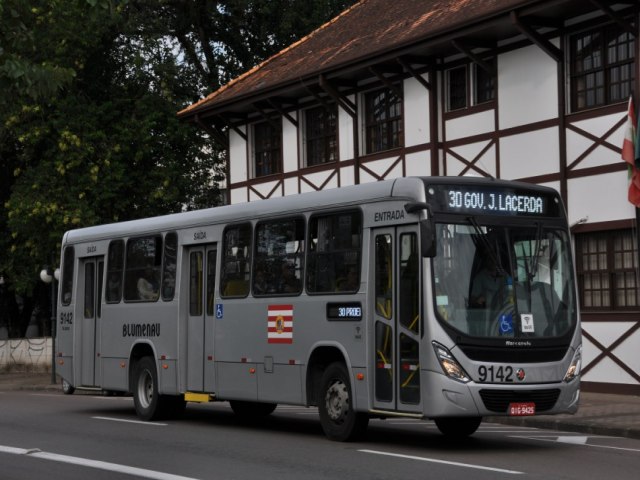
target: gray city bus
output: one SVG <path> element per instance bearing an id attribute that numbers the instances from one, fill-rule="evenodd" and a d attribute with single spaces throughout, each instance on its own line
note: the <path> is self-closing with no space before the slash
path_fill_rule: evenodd
<path id="1" fill-rule="evenodd" d="M 555 189 L 492 179 L 452 177 L 404 178 L 69 231 L 64 235 L 57 319 L 57 371 L 71 388 L 89 387 L 132 394 L 137 415 L 145 421 L 179 414 L 188 402 L 228 401 L 236 414 L 248 417 L 271 414 L 278 404 L 317 406 L 321 425 L 329 439 L 345 441 L 363 434 L 370 418 L 400 417 L 433 419 L 442 434 L 460 437 L 475 433 L 483 417 L 573 413 L 578 408 L 581 341 L 571 243 L 565 210 Z"/>

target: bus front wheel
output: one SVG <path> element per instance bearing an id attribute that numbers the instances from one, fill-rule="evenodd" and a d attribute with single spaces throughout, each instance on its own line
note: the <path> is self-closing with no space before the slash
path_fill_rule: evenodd
<path id="1" fill-rule="evenodd" d="M 443 417 L 434 419 L 435 424 L 442 434 L 449 438 L 458 439 L 464 438 L 470 436 L 477 430 L 481 423 L 483 417 Z"/>
<path id="2" fill-rule="evenodd" d="M 363 434 L 368 424 L 369 418 L 367 414 L 362 412 L 356 412 L 353 408 L 353 400 L 351 384 L 346 366 L 340 362 L 336 362 L 329 365 L 322 376 L 320 394 L 318 402 L 320 422 L 325 434 L 329 439 L 337 441 L 350 441 L 355 440 Z"/>

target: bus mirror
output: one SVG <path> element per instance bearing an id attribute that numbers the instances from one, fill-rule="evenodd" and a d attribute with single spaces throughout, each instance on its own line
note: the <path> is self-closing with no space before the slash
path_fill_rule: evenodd
<path id="1" fill-rule="evenodd" d="M 436 256 L 436 241 L 435 230 L 434 225 L 431 218 L 423 220 L 420 221 L 421 253 L 423 257 L 428 257 L 432 258 Z"/>

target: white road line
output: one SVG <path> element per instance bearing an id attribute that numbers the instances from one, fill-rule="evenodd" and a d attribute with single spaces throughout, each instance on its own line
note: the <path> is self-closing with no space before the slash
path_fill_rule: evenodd
<path id="1" fill-rule="evenodd" d="M 430 458 L 407 455 L 380 451 L 361 449 L 360 452 L 406 459 L 442 464 L 467 468 L 491 471 L 499 473 L 516 474 L 523 474 L 524 472 L 503 469 L 473 464 L 469 464 L 463 463 Z"/>
<path id="2" fill-rule="evenodd" d="M 137 424 L 153 426 L 169 426 L 165 423 L 153 422 L 141 421 L 135 420 L 121 419 L 110 417 L 94 416 L 93 419 L 117 422 Z"/>
<path id="3" fill-rule="evenodd" d="M 128 466 L 119 464 L 87 459 L 71 456 L 56 454 L 48 452 L 43 452 L 37 449 L 24 449 L 0 445 L 0 453 L 23 455 L 30 457 L 47 460 L 76 465 L 84 467 L 99 469 L 111 472 L 122 473 L 155 480 L 197 480 L 191 477 L 180 476 L 157 471 Z"/>
<path id="4" fill-rule="evenodd" d="M 582 447 L 587 447 L 607 449 L 626 451 L 635 452 L 640 452 L 640 449 L 627 448 L 603 445 L 599 445 L 576 443 L 563 441 L 558 439 L 565 439 L 568 437 L 561 437 L 555 436 L 550 438 L 546 438 L 534 436 L 511 436 L 511 438 L 515 438 L 535 440 L 546 442 L 559 443 L 567 443 L 571 445 L 576 445 Z M 619 437 L 598 437 L 601 438 L 621 438 Z"/>

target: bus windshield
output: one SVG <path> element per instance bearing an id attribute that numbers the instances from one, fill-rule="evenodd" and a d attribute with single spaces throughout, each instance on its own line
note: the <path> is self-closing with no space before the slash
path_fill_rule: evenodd
<path id="1" fill-rule="evenodd" d="M 465 223 L 440 223 L 436 225 L 438 253 L 433 260 L 433 281 L 435 308 L 439 321 L 469 336 L 491 338 L 513 337 L 518 338 L 550 338 L 565 335 L 576 322 L 576 305 L 569 239 L 565 230 L 536 221 L 516 225 L 478 224 L 474 217 L 468 217 Z"/>

